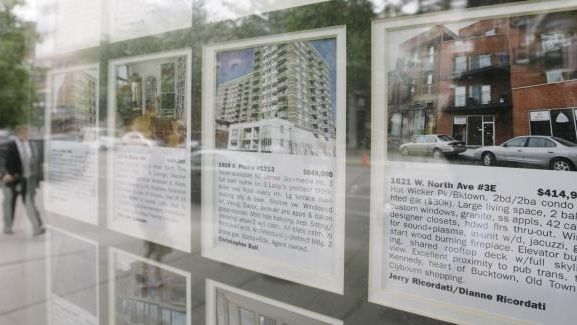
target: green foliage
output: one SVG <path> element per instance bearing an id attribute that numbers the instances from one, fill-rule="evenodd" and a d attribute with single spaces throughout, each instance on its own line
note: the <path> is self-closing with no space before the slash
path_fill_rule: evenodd
<path id="1" fill-rule="evenodd" d="M 18 1 L 5 1 L 0 7 L 0 128 L 12 127 L 21 122 L 27 121 L 27 114 L 30 110 L 34 91 L 30 78 L 30 74 L 25 62 L 34 34 L 32 26 L 19 20 L 13 13 L 13 9 L 18 3 Z"/>
<path id="2" fill-rule="evenodd" d="M 371 46 L 370 41 L 371 21 L 374 16 L 372 4 L 369 0 L 335 0 L 319 5 L 313 10 L 306 7 L 293 9 L 270 21 L 282 24 L 285 29 L 289 31 L 297 31 L 305 29 L 309 29 L 342 25 L 346 25 L 347 29 L 347 79 L 348 89 L 368 89 L 370 85 L 370 62 Z"/>

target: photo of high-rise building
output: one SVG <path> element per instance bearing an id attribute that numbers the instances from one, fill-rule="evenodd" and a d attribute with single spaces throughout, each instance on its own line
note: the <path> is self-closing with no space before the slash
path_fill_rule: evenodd
<path id="1" fill-rule="evenodd" d="M 216 147 L 231 150 L 264 153 L 275 153 L 296 155 L 335 156 L 335 81 L 336 77 L 335 60 L 336 54 L 335 39 L 298 41 L 254 47 L 249 49 L 219 52 L 217 56 L 217 83 L 215 104 L 216 118 Z"/>

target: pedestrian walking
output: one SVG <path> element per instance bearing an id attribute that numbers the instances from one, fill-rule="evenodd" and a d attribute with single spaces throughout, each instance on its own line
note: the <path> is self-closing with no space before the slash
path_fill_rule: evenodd
<path id="1" fill-rule="evenodd" d="M 34 236 L 41 235 L 46 232 L 35 204 L 36 191 L 39 184 L 39 180 L 41 173 L 41 152 L 29 140 L 29 132 L 27 126 L 20 126 L 15 129 L 15 137 L 7 146 L 5 154 L 5 170 L 1 178 L 4 183 L 3 193 L 4 195 L 3 210 L 4 214 L 4 234 L 13 234 L 13 229 L 15 208 L 18 196 L 21 196 L 26 209 L 26 212 L 32 226 Z"/>

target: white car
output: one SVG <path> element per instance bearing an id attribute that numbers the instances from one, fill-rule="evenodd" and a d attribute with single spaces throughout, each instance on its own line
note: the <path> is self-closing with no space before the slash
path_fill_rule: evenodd
<path id="1" fill-rule="evenodd" d="M 414 155 L 432 155 L 434 159 L 440 159 L 446 156 L 455 156 L 467 150 L 466 149 L 465 143 L 442 134 L 438 135 L 421 135 L 416 137 L 414 141 L 403 144 L 398 148 L 403 156 Z"/>
<path id="2" fill-rule="evenodd" d="M 160 145 L 157 141 L 146 138 L 142 133 L 133 131 L 134 132 L 129 132 L 122 136 L 120 140 L 120 144 L 123 145 L 130 145 L 136 146 L 155 147 Z"/>
<path id="3" fill-rule="evenodd" d="M 498 164 L 506 164 L 529 165 L 559 171 L 569 171 L 576 170 L 577 162 L 577 144 L 561 138 L 549 136 L 521 136 L 509 140 L 499 146 L 480 147 L 473 152 L 473 157 L 480 161 L 484 166 L 492 166 Z"/>

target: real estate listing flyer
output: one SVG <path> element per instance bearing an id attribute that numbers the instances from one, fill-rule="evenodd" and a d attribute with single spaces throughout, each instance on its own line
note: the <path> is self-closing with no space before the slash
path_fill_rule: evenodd
<path id="1" fill-rule="evenodd" d="M 155 54 L 113 60 L 109 62 L 108 158 L 108 225 L 110 229 L 187 252 L 191 252 L 191 216 L 190 133 L 191 57 L 190 50 L 177 50 Z"/>
<path id="2" fill-rule="evenodd" d="M 573 1 L 538 1 L 401 19 L 373 22 L 373 101 L 370 266 L 369 300 L 373 302 L 457 323 L 477 323 L 480 317 L 492 323 L 571 323 L 577 314 L 572 306 L 576 295 L 577 239 L 577 189 L 571 186 L 577 178 L 577 3 Z"/>
<path id="3" fill-rule="evenodd" d="M 98 187 L 99 153 L 101 146 L 99 142 L 99 137 L 103 129 L 99 127 L 99 65 L 89 65 L 51 71 L 48 75 L 48 104 L 45 122 L 46 138 L 44 150 L 45 162 L 46 191 L 44 197 L 44 205 L 47 210 L 71 218 L 92 224 L 98 224 L 98 206 L 99 202 Z"/>
<path id="4" fill-rule="evenodd" d="M 338 27 L 218 44 L 205 47 L 203 57 L 203 170 L 202 189 L 203 256 L 331 291 L 342 292 L 343 282 L 344 213 L 345 103 L 345 28 Z"/>

